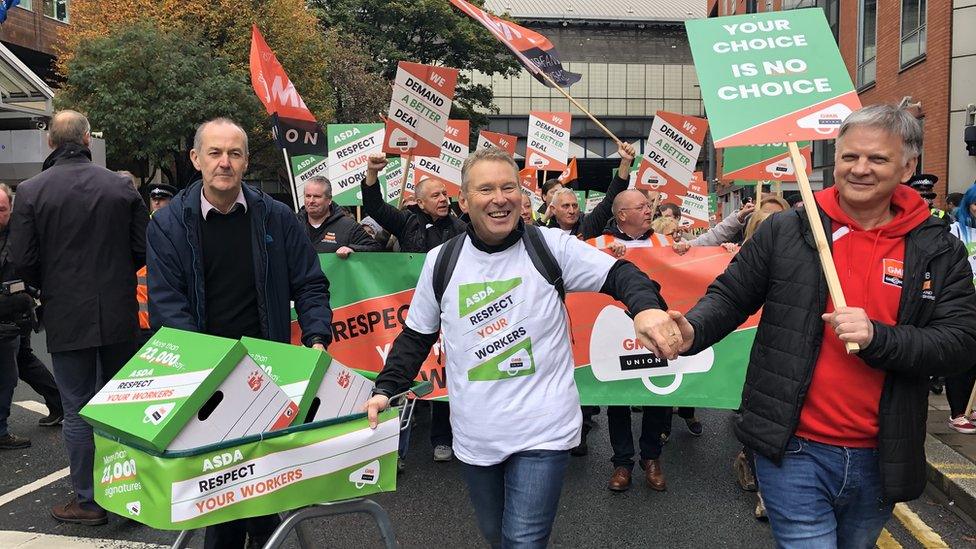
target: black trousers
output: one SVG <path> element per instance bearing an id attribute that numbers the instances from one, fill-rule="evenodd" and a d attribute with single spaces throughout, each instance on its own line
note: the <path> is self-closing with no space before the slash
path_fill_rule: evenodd
<path id="1" fill-rule="evenodd" d="M 946 377 L 945 384 L 945 390 L 946 398 L 950 407 L 950 414 L 954 417 L 965 413 L 965 408 L 972 391 L 976 377 L 976 365 L 960 375 Z"/>
<path id="2" fill-rule="evenodd" d="M 453 439 L 452 429 L 450 423 L 450 406 L 448 402 L 438 401 L 430 401 L 431 409 L 431 416 L 430 439 L 432 446 L 442 445 L 451 446 Z"/>
<path id="3" fill-rule="evenodd" d="M 207 527 L 205 532 L 204 549 L 241 549 L 245 547 L 246 536 L 250 538 L 251 542 L 247 547 L 262 547 L 280 523 L 280 519 L 277 514 L 268 515 L 232 521 Z"/>
<path id="4" fill-rule="evenodd" d="M 632 430 L 631 415 L 631 410 L 629 406 L 607 406 L 607 412 L 609 437 L 614 452 L 611 461 L 614 467 L 624 466 L 633 469 L 635 450 Z M 660 435 L 664 430 L 670 417 L 668 407 L 657 407 L 645 406 L 641 415 L 641 429 L 639 438 L 640 456 L 641 460 L 651 460 L 660 458 L 662 447 Z"/>
<path id="5" fill-rule="evenodd" d="M 30 342 L 30 333 L 20 337 L 20 344 L 16 359 L 19 379 L 25 382 L 37 393 L 42 397 L 50 413 L 57 414 L 63 413 L 63 408 L 59 391 L 52 373 L 33 352 Z"/>

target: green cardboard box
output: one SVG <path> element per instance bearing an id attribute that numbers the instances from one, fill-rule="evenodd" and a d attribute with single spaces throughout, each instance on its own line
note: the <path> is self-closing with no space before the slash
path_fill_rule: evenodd
<path id="1" fill-rule="evenodd" d="M 163 451 L 210 397 L 224 379 L 237 365 L 247 353 L 239 341 L 162 327 L 92 399 L 80 412 L 81 416 L 95 427 L 135 444 Z"/>
<path id="2" fill-rule="evenodd" d="M 296 424 L 308 422 L 311 418 L 307 417 L 318 389 L 332 359 L 327 353 L 310 348 L 247 337 L 243 337 L 241 341 L 254 362 L 259 365 L 298 407 Z"/>
<path id="3" fill-rule="evenodd" d="M 163 328 L 153 336 L 91 400 L 79 414 L 95 427 L 133 445 L 158 451 L 193 448 L 290 426 L 297 414 L 297 407 L 248 355 L 240 341 L 167 328 Z"/>

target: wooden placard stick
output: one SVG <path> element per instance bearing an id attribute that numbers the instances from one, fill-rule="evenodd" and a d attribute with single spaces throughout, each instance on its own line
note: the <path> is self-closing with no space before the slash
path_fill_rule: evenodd
<path id="1" fill-rule="evenodd" d="M 762 202 L 763 180 L 757 180 L 755 192 L 755 204 L 758 209 Z"/>
<path id="2" fill-rule="evenodd" d="M 549 82 L 552 87 L 557 90 L 569 100 L 574 105 L 587 116 L 610 138 L 618 145 L 618 147 L 622 145 L 622 141 L 611 131 L 573 97 L 553 80 L 545 71 L 539 71 L 539 73 L 545 80 Z"/>
<path id="3" fill-rule="evenodd" d="M 661 199 L 661 191 L 654 191 L 656 193 L 651 205 L 652 219 L 657 217 Z"/>
<path id="4" fill-rule="evenodd" d="M 800 152 L 796 142 L 790 141 L 788 145 L 791 157 L 796 170 L 798 186 L 802 197 L 805 212 L 815 240 L 822 269 L 826 279 L 831 299 L 835 309 L 848 306 L 837 274 L 830 247 L 807 175 L 805 161 Z M 846 342 L 845 347 L 849 355 L 860 351 L 859 344 L 852 342 Z"/>
<path id="5" fill-rule="evenodd" d="M 403 165 L 403 173 L 401 185 L 401 205 L 405 195 L 408 180 L 409 172 L 412 157 L 411 153 L 406 155 L 401 155 L 401 162 Z"/>

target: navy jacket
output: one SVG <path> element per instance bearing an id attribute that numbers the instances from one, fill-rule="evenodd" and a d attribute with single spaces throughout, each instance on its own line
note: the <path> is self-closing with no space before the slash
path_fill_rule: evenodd
<path id="1" fill-rule="evenodd" d="M 331 325 L 332 313 L 329 303 L 329 285 L 303 227 L 289 208 L 260 191 L 245 184 L 242 189 L 251 215 L 254 252 L 256 288 L 262 334 L 267 340 L 290 342 L 290 301 L 294 301 L 305 345 L 309 346 L 319 340 L 326 345 L 331 342 Z M 203 182 L 197 181 L 175 196 L 169 206 L 157 212 L 151 219 L 147 233 L 147 265 L 150 321 L 154 329 L 164 326 L 203 333 L 207 333 L 204 292 L 204 279 L 200 227 L 202 220 L 200 195 Z"/>

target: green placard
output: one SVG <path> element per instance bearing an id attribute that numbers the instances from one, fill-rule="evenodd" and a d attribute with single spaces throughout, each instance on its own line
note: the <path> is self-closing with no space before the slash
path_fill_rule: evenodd
<path id="1" fill-rule="evenodd" d="M 834 138 L 843 119 L 861 106 L 848 72 L 821 8 L 812 8 L 727 17 L 690 20 L 685 23 L 715 146 L 720 148 L 754 144 Z"/>
<path id="2" fill-rule="evenodd" d="M 362 204 L 360 185 L 366 174 L 367 160 L 370 154 L 382 152 L 382 148 L 385 126 L 381 123 L 369 124 L 329 124 L 327 130 L 329 145 L 329 163 L 328 174 L 332 185 L 333 199 L 337 204 L 345 206 Z"/>
<path id="3" fill-rule="evenodd" d="M 796 181 L 796 176 L 793 164 L 789 157 L 789 151 L 786 143 L 771 143 L 762 145 L 725 148 L 722 153 L 723 165 L 723 178 L 730 179 L 764 180 L 773 178 L 789 181 Z M 809 141 L 797 143 L 802 155 L 809 159 L 811 145 Z"/>

